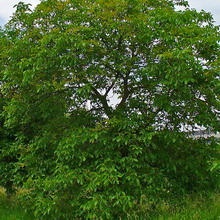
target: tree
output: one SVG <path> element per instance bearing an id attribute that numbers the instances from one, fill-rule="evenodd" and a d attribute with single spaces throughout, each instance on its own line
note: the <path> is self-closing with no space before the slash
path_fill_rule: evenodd
<path id="1" fill-rule="evenodd" d="M 186 1 L 156 0 L 110 0 L 65 0 L 43 0 L 33 11 L 25 3 L 18 3 L 16 12 L 4 29 L 4 45 L 7 44 L 7 50 L 1 58 L 2 92 L 6 101 L 2 115 L 4 119 L 4 128 L 15 131 L 16 140 L 14 145 L 19 149 L 18 162 L 26 174 L 18 178 L 23 187 L 31 189 L 26 197 L 31 204 L 38 218 L 49 215 L 51 219 L 74 219 L 78 218 L 93 219 L 105 219 L 126 218 L 145 215 L 143 207 L 143 196 L 154 199 L 174 194 L 215 187 L 217 175 L 209 169 L 211 162 L 217 158 L 217 144 L 215 140 L 193 139 L 187 132 L 183 132 L 183 126 L 194 128 L 198 126 L 219 132 L 219 28 L 214 26 L 212 16 L 208 13 L 195 11 L 189 8 Z M 175 11 L 175 5 L 182 5 L 185 10 Z"/>
<path id="2" fill-rule="evenodd" d="M 16 165 L 17 161 L 18 163 L 17 154 L 17 149 L 14 145 L 15 141 L 14 131 L 13 131 L 9 129 L 5 129 L 4 124 L 5 123 L 4 116 L 2 115 L 7 99 L 7 98 L 1 91 L 0 94 L 0 185 L 4 187 L 5 187 L 7 195 L 10 197 L 15 191 L 13 184 L 15 176 L 19 173 L 17 168 Z M 3 30 L 1 30 L 0 35 L 0 45 L 1 51 L 0 56 L 1 68 L 3 68 L 5 63 L 6 52 L 9 46 Z M 3 84 L 3 76 L 1 71 L 0 78 L 0 86 L 4 85 Z"/>

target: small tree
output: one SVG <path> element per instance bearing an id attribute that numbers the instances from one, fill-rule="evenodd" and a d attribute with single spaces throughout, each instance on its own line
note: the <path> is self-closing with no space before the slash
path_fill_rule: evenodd
<path id="1" fill-rule="evenodd" d="M 25 178 L 19 179 L 23 186 L 31 189 L 28 196 L 37 216 L 65 219 L 81 218 L 90 219 L 112 219 L 145 216 L 143 205 L 143 196 L 154 199 L 180 193 L 216 186 L 216 175 L 209 170 L 210 163 L 217 157 L 215 140 L 193 139 L 183 130 L 183 126 L 192 127 L 199 126 L 215 131 L 219 131 L 219 28 L 213 25 L 213 19 L 210 14 L 189 9 L 186 1 L 156 0 L 113 0 L 109 1 L 97 0 L 43 0 L 33 11 L 23 3 L 17 4 L 17 11 L 5 27 L 4 35 L 9 46 L 1 64 L 2 83 L 1 90 L 7 99 L 3 113 L 6 129 L 16 129 L 17 143 L 19 147 L 19 162 L 25 169 Z M 185 10 L 175 11 L 175 5 L 182 5 Z"/>

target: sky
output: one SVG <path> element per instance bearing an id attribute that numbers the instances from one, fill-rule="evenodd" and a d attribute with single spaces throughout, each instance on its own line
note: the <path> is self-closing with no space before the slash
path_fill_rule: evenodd
<path id="1" fill-rule="evenodd" d="M 188 0 L 189 4 L 191 8 L 194 8 L 199 11 L 202 9 L 213 14 L 214 20 L 216 21 L 215 25 L 220 25 L 220 0 Z M 2 26 L 7 22 L 9 18 L 15 10 L 15 8 L 13 8 L 14 5 L 21 1 L 21 0 L 4 0 L 0 0 L 0 26 Z M 40 1 L 41 0 L 22 0 L 23 1 L 23 2 L 32 4 L 34 8 Z"/>

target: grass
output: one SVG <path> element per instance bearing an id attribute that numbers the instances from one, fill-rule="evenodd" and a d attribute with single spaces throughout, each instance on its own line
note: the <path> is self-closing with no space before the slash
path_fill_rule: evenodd
<path id="1" fill-rule="evenodd" d="M 156 207 L 154 212 L 150 214 L 148 218 L 140 218 L 140 220 L 144 219 L 155 220 L 220 220 L 220 194 L 216 192 L 215 193 L 203 194 L 195 194 L 186 196 L 185 198 L 181 200 L 177 199 L 169 202 L 165 201 L 161 201 Z M 18 204 L 18 200 L 15 197 L 8 199 L 5 194 L 4 189 L 0 188 L 0 220 L 33 220 L 35 219 L 31 213 L 29 214 L 25 213 L 24 209 Z"/>
<path id="2" fill-rule="evenodd" d="M 0 188 L 0 220 L 32 220 L 34 219 L 33 216 L 26 213 L 25 212 L 19 205 L 15 197 L 13 198 L 8 199 L 5 194 L 5 192 L 3 188 Z"/>
<path id="3" fill-rule="evenodd" d="M 218 193 L 213 193 L 208 195 L 210 196 L 198 194 L 188 196 L 180 202 L 179 200 L 177 203 L 178 204 L 172 203 L 176 205 L 170 205 L 165 202 L 160 204 L 159 203 L 158 213 L 151 219 L 160 220 L 220 220 L 220 194 Z"/>

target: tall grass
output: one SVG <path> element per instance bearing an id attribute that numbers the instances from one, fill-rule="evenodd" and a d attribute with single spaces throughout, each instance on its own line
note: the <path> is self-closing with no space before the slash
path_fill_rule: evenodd
<path id="1" fill-rule="evenodd" d="M 34 219 L 32 215 L 30 214 L 25 213 L 24 208 L 21 207 L 21 204 L 19 204 L 17 199 L 16 196 L 11 198 L 10 199 L 6 197 L 5 190 L 2 188 L 0 188 L 0 220 L 32 220 Z"/>
<path id="2" fill-rule="evenodd" d="M 220 220 L 220 194 L 217 192 L 213 193 L 210 193 L 205 195 L 203 194 L 199 194 L 189 195 L 185 198 L 181 200 L 177 200 L 171 203 L 163 202 L 157 205 L 159 206 L 157 214 L 152 216 L 153 217 L 149 219 L 162 220 Z"/>
<path id="3" fill-rule="evenodd" d="M 216 193 L 196 194 L 188 195 L 181 199 L 177 198 L 172 200 L 162 201 L 154 206 L 154 209 L 150 210 L 148 204 L 142 206 L 143 209 L 146 209 L 146 216 L 142 217 L 140 216 L 139 220 L 148 220 L 146 219 L 153 220 L 220 220 L 220 195 L 217 191 Z M 25 209 L 20 203 L 16 196 L 9 199 L 6 196 L 3 188 L 0 188 L 0 220 L 32 220 L 36 219 L 30 212 L 29 214 L 24 211 Z"/>

